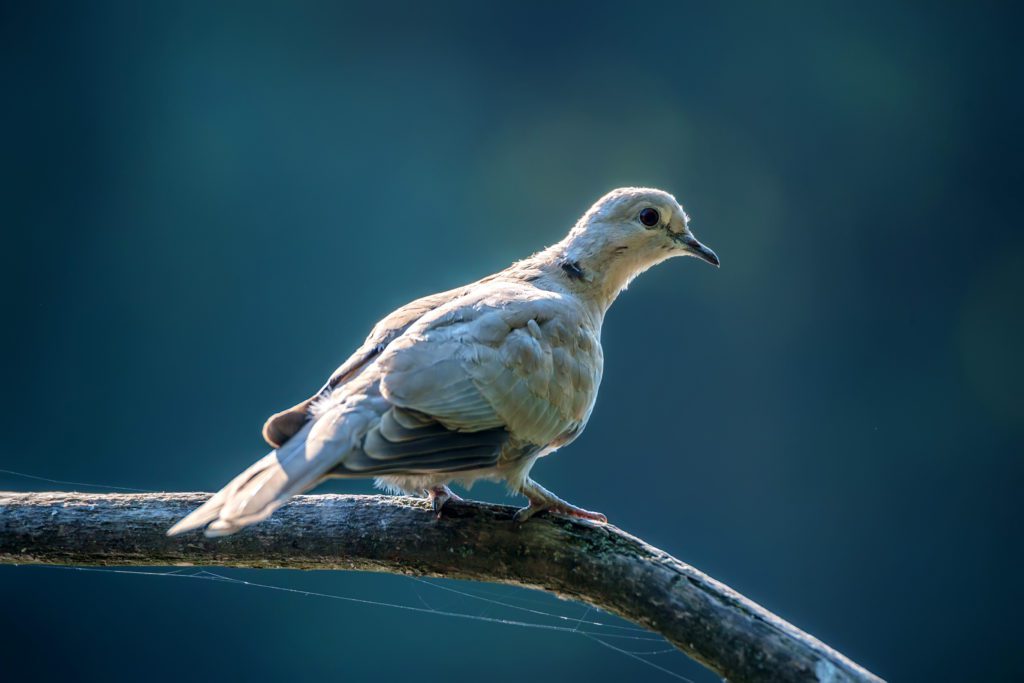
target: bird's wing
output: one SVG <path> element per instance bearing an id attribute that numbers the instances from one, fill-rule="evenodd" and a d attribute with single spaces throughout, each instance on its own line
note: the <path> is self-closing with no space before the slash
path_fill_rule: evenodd
<path id="1" fill-rule="evenodd" d="M 597 331 L 577 302 L 560 294 L 539 290 L 525 283 L 493 282 L 479 285 L 460 298 L 440 306 L 412 325 L 384 351 L 378 361 L 382 371 L 381 392 L 390 403 L 407 411 L 415 411 L 454 433 L 471 434 L 503 429 L 519 442 L 544 448 L 580 428 L 589 415 L 600 379 L 602 360 Z"/>
<path id="2" fill-rule="evenodd" d="M 298 432 L 309 418 L 308 409 L 316 399 L 353 378 L 377 357 L 395 339 L 425 314 L 443 304 L 460 296 L 468 288 L 462 287 L 418 299 L 398 309 L 387 316 L 376 325 L 364 342 L 343 364 L 337 368 L 326 383 L 314 395 L 295 405 L 268 418 L 263 427 L 263 437 L 274 449 L 279 447 Z"/>

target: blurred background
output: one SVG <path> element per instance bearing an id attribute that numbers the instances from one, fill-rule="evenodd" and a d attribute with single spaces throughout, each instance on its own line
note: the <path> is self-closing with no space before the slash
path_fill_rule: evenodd
<path id="1" fill-rule="evenodd" d="M 385 313 L 413 298 L 474 280 L 559 239 L 594 199 L 617 185 L 651 185 L 675 192 L 693 218 L 692 229 L 723 258 L 719 272 L 693 260 L 674 260 L 638 279 L 611 310 L 605 326 L 606 377 L 590 426 L 577 443 L 534 468 L 538 481 L 734 587 L 889 680 L 1013 680 L 1024 676 L 1019 615 L 1024 387 L 1024 239 L 1020 219 L 1022 89 L 1019 18 L 1006 3 L 765 3 L 403 4 L 7 3 L 0 12 L 0 271 L 4 325 L 0 468 L 63 480 L 159 490 L 214 490 L 267 451 L 259 431 L 265 416 L 310 395 Z M 0 662 L 36 677 L 123 680 L 346 678 L 524 681 L 671 680 L 669 676 L 584 637 L 207 582 L 0 566 Z M 542 616 L 508 612 L 397 576 L 254 571 L 222 574 L 302 590 L 540 622 Z M 565 615 L 584 615 L 583 607 L 472 584 L 442 584 Z M 697 682 L 716 678 L 678 654 L 646 657 Z M 73 489 L 0 473 L 0 489 Z M 482 483 L 471 497 L 512 503 L 500 487 Z M 367 492 L 370 485 L 352 481 L 321 490 Z"/>

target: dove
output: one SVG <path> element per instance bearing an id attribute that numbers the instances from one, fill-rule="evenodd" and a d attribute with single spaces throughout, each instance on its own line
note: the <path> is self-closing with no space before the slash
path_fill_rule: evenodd
<path id="1" fill-rule="evenodd" d="M 381 319 L 363 343 L 312 397 L 267 419 L 262 434 L 273 450 L 167 531 L 172 535 L 204 527 L 208 537 L 229 535 L 263 520 L 289 500 L 329 478 L 371 478 L 386 491 L 428 497 L 439 518 L 446 502 L 460 499 L 448 486 L 455 482 L 467 488 L 478 480 L 501 481 L 529 502 L 514 515 L 519 523 L 542 511 L 605 523 L 605 515 L 575 506 L 541 486 L 529 476 L 537 460 L 573 442 L 585 428 L 594 407 L 603 371 L 602 324 L 608 308 L 635 277 L 658 263 L 677 256 L 692 256 L 719 267 L 717 254 L 693 237 L 686 212 L 670 193 L 650 188 L 619 188 L 600 198 L 559 242 L 472 284 L 415 300 Z"/>

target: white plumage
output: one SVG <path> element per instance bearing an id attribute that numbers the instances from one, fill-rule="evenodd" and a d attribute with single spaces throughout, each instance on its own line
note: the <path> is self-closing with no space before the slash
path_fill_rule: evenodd
<path id="1" fill-rule="evenodd" d="M 691 254 L 718 266 L 718 258 L 691 235 L 685 212 L 672 196 L 657 189 L 627 188 L 612 191 L 597 202 L 561 242 L 476 283 L 414 301 L 382 319 L 362 345 L 312 398 L 269 418 L 263 434 L 275 448 L 167 532 L 171 535 L 205 526 L 207 536 L 226 535 L 266 518 L 291 498 L 329 477 L 371 477 L 388 490 L 430 495 L 438 511 L 453 495 L 447 487 L 452 480 L 468 485 L 479 479 L 503 480 L 531 501 L 516 517 L 522 521 L 542 509 L 604 522 L 604 516 L 570 505 L 529 479 L 535 460 L 573 441 L 583 430 L 594 405 L 604 365 L 599 335 L 605 313 L 618 294 L 637 274 L 670 257 Z"/>

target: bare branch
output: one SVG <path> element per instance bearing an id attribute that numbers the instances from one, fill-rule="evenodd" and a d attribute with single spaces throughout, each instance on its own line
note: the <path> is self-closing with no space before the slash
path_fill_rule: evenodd
<path id="1" fill-rule="evenodd" d="M 881 681 L 842 655 L 707 575 L 617 528 L 545 516 L 520 526 L 512 523 L 513 508 L 472 502 L 449 502 L 443 519 L 436 520 L 425 501 L 401 497 L 334 495 L 299 496 L 269 520 L 227 538 L 210 540 L 197 533 L 169 539 L 164 533 L 171 524 L 208 498 L 200 493 L 111 494 L 0 492 L 0 564 L 130 565 L 182 565 L 359 570 L 468 579 L 532 587 L 593 605 L 662 634 L 673 645 L 731 681 Z"/>

